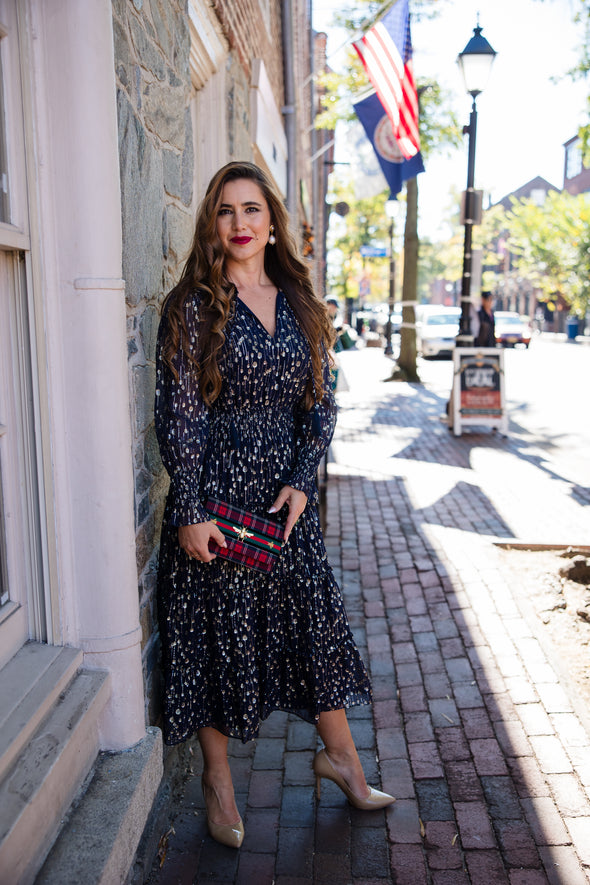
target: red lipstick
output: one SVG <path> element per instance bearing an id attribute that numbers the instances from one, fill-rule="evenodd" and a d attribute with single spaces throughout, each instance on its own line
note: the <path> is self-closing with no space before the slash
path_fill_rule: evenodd
<path id="1" fill-rule="evenodd" d="M 231 239 L 231 242 L 235 243 L 239 245 L 243 245 L 248 243 L 250 242 L 252 238 L 247 236 L 242 236 L 240 237 L 235 237 Z"/>

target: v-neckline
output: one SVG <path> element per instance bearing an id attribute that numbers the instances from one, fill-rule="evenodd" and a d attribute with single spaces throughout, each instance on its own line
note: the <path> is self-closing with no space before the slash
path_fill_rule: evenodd
<path id="1" fill-rule="evenodd" d="M 279 304 L 279 298 L 282 294 L 280 289 L 278 289 L 275 298 L 275 323 L 274 334 L 271 334 L 260 318 L 250 306 L 244 302 L 242 298 L 239 295 L 239 290 L 237 290 L 237 299 L 244 308 L 252 315 L 269 339 L 274 340 L 277 334 L 279 318 L 279 314 L 278 310 Z"/>

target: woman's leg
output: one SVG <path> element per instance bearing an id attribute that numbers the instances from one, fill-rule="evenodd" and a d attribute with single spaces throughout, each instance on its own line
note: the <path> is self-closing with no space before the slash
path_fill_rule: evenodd
<path id="1" fill-rule="evenodd" d="M 337 772 L 344 778 L 355 795 L 363 799 L 368 795 L 369 791 L 347 719 L 345 709 L 319 713 L 319 720 L 317 726 L 318 732 L 325 745 L 328 756 Z"/>
<path id="2" fill-rule="evenodd" d="M 227 753 L 228 743 L 228 738 L 216 729 L 211 727 L 205 727 L 198 730 L 197 734 L 204 760 L 204 764 L 202 781 L 209 820 L 214 824 L 223 826 L 235 824 L 240 817 L 235 801 L 233 786 Z"/>

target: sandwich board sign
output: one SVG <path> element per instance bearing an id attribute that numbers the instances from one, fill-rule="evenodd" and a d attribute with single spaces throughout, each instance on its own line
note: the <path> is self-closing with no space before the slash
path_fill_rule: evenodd
<path id="1" fill-rule="evenodd" d="M 461 435 L 463 427 L 474 425 L 490 426 L 507 435 L 508 425 L 505 401 L 504 351 L 499 348 L 455 348 L 453 359 L 453 387 L 449 412 L 450 426 L 456 436 Z"/>

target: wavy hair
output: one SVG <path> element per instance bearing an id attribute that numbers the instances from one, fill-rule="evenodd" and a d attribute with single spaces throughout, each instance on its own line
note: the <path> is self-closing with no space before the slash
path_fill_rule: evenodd
<path id="1" fill-rule="evenodd" d="M 224 185 L 228 182 L 247 178 L 258 185 L 268 205 L 275 230 L 276 245 L 266 244 L 264 259 L 265 272 L 274 285 L 284 293 L 308 342 L 311 356 L 312 371 L 305 397 L 305 408 L 310 409 L 323 398 L 323 355 L 333 346 L 334 332 L 325 305 L 314 292 L 308 267 L 299 256 L 289 225 L 289 218 L 280 196 L 265 173 L 256 165 L 246 162 L 231 162 L 223 167 L 213 176 L 197 214 L 194 236 L 190 252 L 178 283 L 167 296 L 163 305 L 168 321 L 162 349 L 163 360 L 177 378 L 174 359 L 181 349 L 196 371 L 201 395 L 207 405 L 212 405 L 221 392 L 222 380 L 220 357 L 225 338 L 225 327 L 235 308 L 236 288 L 227 278 L 225 270 L 225 257 L 216 226 Z M 197 290 L 200 298 L 198 330 L 198 348 L 196 353 L 190 348 L 185 319 L 185 301 Z"/>

